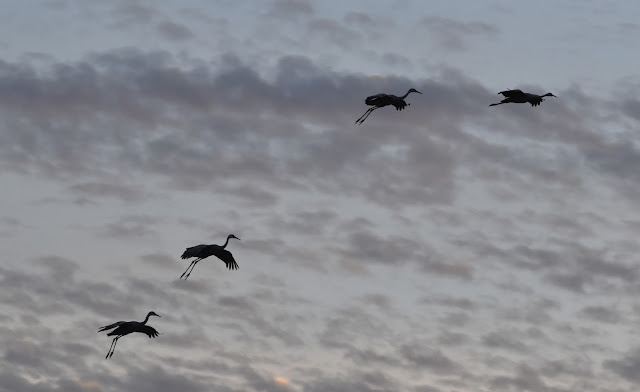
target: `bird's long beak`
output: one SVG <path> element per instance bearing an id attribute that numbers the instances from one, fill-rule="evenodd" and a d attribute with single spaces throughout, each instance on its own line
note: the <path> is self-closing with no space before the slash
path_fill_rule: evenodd
<path id="1" fill-rule="evenodd" d="M 417 93 L 422 94 L 424 93 L 421 92 L 416 90 Z"/>

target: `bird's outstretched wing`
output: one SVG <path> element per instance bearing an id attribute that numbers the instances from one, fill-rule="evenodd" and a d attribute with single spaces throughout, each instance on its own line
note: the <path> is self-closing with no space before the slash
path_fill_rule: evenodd
<path id="1" fill-rule="evenodd" d="M 115 328 L 127 322 L 125 321 L 119 321 L 110 325 L 104 326 L 99 329 L 98 332 L 106 331 Z"/>
<path id="2" fill-rule="evenodd" d="M 365 99 L 365 103 L 368 105 L 376 105 L 381 102 L 388 99 L 388 94 L 381 93 L 383 94 L 378 94 L 370 96 Z"/>
<path id="3" fill-rule="evenodd" d="M 400 111 L 407 107 L 409 104 L 405 101 L 403 99 L 397 98 L 399 99 L 395 99 L 392 104 L 396 109 L 396 110 Z"/>
<path id="4" fill-rule="evenodd" d="M 184 259 L 192 257 L 199 257 L 200 252 L 208 245 L 202 244 L 187 248 L 186 249 L 180 258 Z"/>
<path id="5" fill-rule="evenodd" d="M 224 262 L 229 270 L 237 270 L 239 267 L 232 254 L 228 251 L 226 249 L 218 248 L 213 254 Z"/>
<path id="6" fill-rule="evenodd" d="M 501 94 L 506 97 L 512 97 L 519 96 L 524 94 L 523 91 L 519 90 L 520 89 L 517 89 L 513 90 L 507 90 L 499 92 L 498 94 Z"/>
<path id="7" fill-rule="evenodd" d="M 152 327 L 147 325 L 143 325 L 139 328 L 139 332 L 146 334 L 149 338 L 154 338 L 158 336 L 160 334 Z"/>
<path id="8" fill-rule="evenodd" d="M 544 100 L 542 97 L 538 96 L 533 96 L 528 98 L 528 102 L 534 107 L 540 105 Z"/>

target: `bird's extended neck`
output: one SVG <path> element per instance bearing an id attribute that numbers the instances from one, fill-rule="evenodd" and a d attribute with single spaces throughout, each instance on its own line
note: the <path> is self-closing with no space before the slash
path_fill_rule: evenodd
<path id="1" fill-rule="evenodd" d="M 228 236 L 225 242 L 221 247 L 224 248 L 226 247 L 228 243 L 230 238 L 232 237 L 230 236 Z"/>
<path id="2" fill-rule="evenodd" d="M 141 324 L 144 324 L 142 325 L 146 324 L 151 314 L 152 313 L 148 313 L 144 320 Z"/>
<path id="3" fill-rule="evenodd" d="M 410 88 L 405 95 L 400 98 L 403 99 L 404 99 L 412 92 Z"/>

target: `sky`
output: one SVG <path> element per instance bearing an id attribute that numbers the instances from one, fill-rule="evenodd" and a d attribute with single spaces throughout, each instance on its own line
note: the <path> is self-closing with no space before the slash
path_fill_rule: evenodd
<path id="1" fill-rule="evenodd" d="M 0 392 L 176 391 L 353 392 L 636 392 L 640 381 L 639 293 L 640 175 L 639 23 L 640 5 L 637 1 L 484 1 L 364 0 L 152 1 L 37 0 L 5 3 L 0 19 L 0 207 Z M 187 246 L 223 243 L 230 232 L 241 238 L 228 243 L 240 269 L 232 272 L 214 257 L 200 262 L 188 280 L 178 279 L 189 263 L 179 258 Z M 150 310 L 160 314 L 148 322 L 161 334 L 155 340 L 138 333 L 121 338 L 111 359 L 104 359 L 112 339 L 97 329 L 120 320 L 142 320 Z M 360 126 L 353 122 L 368 109 L 363 99 L 377 93 L 403 94 L 412 87 L 424 93 L 409 95 L 407 110 L 379 109 Z M 553 92 L 539 107 L 513 103 L 489 108 L 510 87 L 538 94 Z"/>

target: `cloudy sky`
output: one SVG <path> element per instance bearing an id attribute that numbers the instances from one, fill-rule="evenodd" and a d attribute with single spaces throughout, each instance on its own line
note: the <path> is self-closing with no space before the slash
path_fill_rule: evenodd
<path id="1" fill-rule="evenodd" d="M 284 0 L 103 1 L 83 0 L 30 1 L 4 3 L 0 23 L 0 299 L 0 391 L 363 392 L 636 392 L 640 383 L 640 244 L 640 99 L 638 1 L 564 1 Z M 219 260 L 202 261 L 187 281 L 177 279 L 189 264 L 179 258 L 186 247 L 202 243 L 222 243 L 230 232 L 242 239 L 229 245 L 241 269 L 229 272 Z M 120 340 L 112 360 L 104 360 L 111 340 L 96 329 L 119 320 L 142 320 L 150 309 L 163 316 L 149 321 L 161 334 L 156 340 L 136 333 Z M 353 123 L 366 109 L 364 97 L 382 92 L 401 95 L 415 87 L 407 110 L 379 109 L 360 127 Z M 508 87 L 558 95 L 537 106 L 508 104 L 489 108 Z"/>

